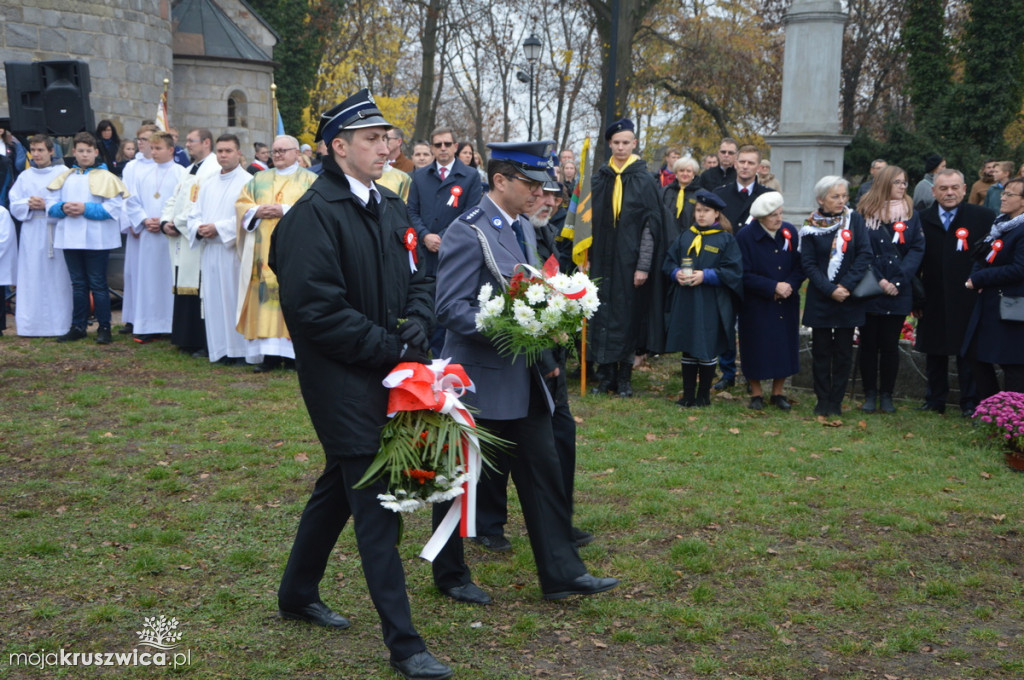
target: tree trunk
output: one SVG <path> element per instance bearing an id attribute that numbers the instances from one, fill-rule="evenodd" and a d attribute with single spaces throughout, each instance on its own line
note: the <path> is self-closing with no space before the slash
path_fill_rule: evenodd
<path id="1" fill-rule="evenodd" d="M 426 9 L 426 18 L 421 37 L 422 59 L 421 74 L 413 139 L 425 139 L 434 126 L 435 114 L 435 94 L 434 90 L 435 76 L 435 67 L 439 18 L 445 9 L 446 0 L 429 0 Z"/>

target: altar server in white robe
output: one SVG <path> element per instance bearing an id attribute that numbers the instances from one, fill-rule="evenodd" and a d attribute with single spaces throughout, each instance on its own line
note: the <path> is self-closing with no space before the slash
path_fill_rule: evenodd
<path id="1" fill-rule="evenodd" d="M 133 319 L 139 270 L 139 234 L 132 229 L 130 225 L 144 220 L 146 216 L 142 209 L 142 205 L 126 201 L 122 215 L 121 232 L 126 235 L 123 269 L 122 328 L 117 332 L 130 335 L 133 331 Z M 159 130 L 155 125 L 147 124 L 139 128 L 136 136 L 137 152 L 134 160 L 127 163 L 122 174 L 123 183 L 130 189 L 154 166 L 149 142 L 151 135 Z"/>
<path id="2" fill-rule="evenodd" d="M 7 286 L 16 284 L 17 262 L 17 237 L 14 223 L 7 209 L 0 205 L 0 336 L 6 328 L 6 304 L 5 295 Z"/>
<path id="3" fill-rule="evenodd" d="M 131 194 L 128 200 L 132 232 L 139 235 L 137 276 L 132 320 L 136 342 L 144 343 L 171 332 L 173 315 L 173 275 L 166 237 L 161 230 L 160 221 L 164 205 L 186 173 L 186 169 L 174 161 L 174 143 L 170 133 L 156 132 L 150 136 L 149 143 L 154 163 L 133 178 L 134 183 L 128 187 Z"/>
<path id="4" fill-rule="evenodd" d="M 71 282 L 62 250 L 54 247 L 53 239 L 56 220 L 46 214 L 57 199 L 57 193 L 46 188 L 66 167 L 52 164 L 53 139 L 45 135 L 36 135 L 29 138 L 29 152 L 34 164 L 19 175 L 10 192 L 11 215 L 22 223 L 18 255 L 19 264 L 16 315 L 16 327 L 18 336 L 49 337 L 61 336 L 72 324 L 72 295 Z"/>
<path id="5" fill-rule="evenodd" d="M 186 173 L 170 199 L 165 203 L 161 217 L 161 229 L 167 237 L 173 277 L 173 313 L 171 343 L 196 358 L 205 358 L 207 354 L 206 334 L 201 309 L 200 244 L 192 242 L 184 235 L 187 231 L 187 219 L 195 204 L 201 184 L 219 173 L 220 168 L 212 152 L 213 136 L 207 128 L 197 128 L 189 131 L 186 138 L 186 149 L 194 162 L 186 168 Z"/>
<path id="6" fill-rule="evenodd" d="M 234 134 L 225 134 L 218 137 L 215 147 L 216 160 L 221 172 L 216 177 L 202 181 L 197 200 L 188 218 L 187 235 L 192 244 L 202 244 L 201 267 L 201 292 L 209 358 L 210 362 L 233 363 L 245 363 L 248 342 L 236 328 L 235 315 L 239 291 L 238 282 L 240 263 L 236 247 L 238 224 L 235 202 L 251 177 L 241 164 L 240 140 Z"/>

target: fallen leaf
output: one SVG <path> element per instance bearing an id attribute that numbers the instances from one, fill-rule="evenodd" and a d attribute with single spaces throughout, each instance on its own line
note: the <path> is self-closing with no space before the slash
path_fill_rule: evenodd
<path id="1" fill-rule="evenodd" d="M 67 511 L 67 507 L 63 505 L 56 508 L 56 510 L 57 514 L 63 514 Z"/>
<path id="2" fill-rule="evenodd" d="M 294 455 L 294 460 L 301 462 L 307 462 L 309 459 L 308 453 L 300 452 Z"/>
<path id="3" fill-rule="evenodd" d="M 775 549 L 769 548 L 766 550 L 767 554 L 774 555 L 778 555 L 779 553 Z"/>
<path id="4" fill-rule="evenodd" d="M 828 449 L 831 452 L 841 452 L 844 450 L 840 447 L 832 447 Z"/>
<path id="5" fill-rule="evenodd" d="M 275 442 L 272 446 L 276 448 L 279 447 L 283 446 L 284 442 L 282 441 L 277 441 L 279 442 Z"/>
<path id="6" fill-rule="evenodd" d="M 595 647 L 599 648 L 600 649 L 606 649 L 608 645 L 598 640 L 594 639 L 592 641 Z"/>
<path id="7" fill-rule="evenodd" d="M 475 621 L 470 624 L 471 629 L 472 628 L 478 628 L 482 627 L 482 622 L 480 621 Z"/>
<path id="8" fill-rule="evenodd" d="M 1005 514 L 1001 514 L 997 515 L 991 515 L 990 518 L 997 523 L 1001 523 L 1005 520 L 1006 516 Z"/>
<path id="9" fill-rule="evenodd" d="M 819 459 L 822 457 L 821 454 L 813 453 L 808 456 L 812 459 Z"/>
<path id="10" fill-rule="evenodd" d="M 989 479 L 993 476 L 989 473 L 985 472 L 981 472 L 980 475 L 983 479 Z"/>
<path id="11" fill-rule="evenodd" d="M 106 437 L 113 437 L 114 435 L 110 432 L 106 432 L 101 436 Z"/>
<path id="12" fill-rule="evenodd" d="M 656 434 L 652 433 L 646 433 L 645 436 L 646 441 L 650 442 L 654 442 L 658 440 L 659 438 Z"/>
<path id="13" fill-rule="evenodd" d="M 583 418 L 578 416 L 573 416 L 574 420 L 577 424 L 581 424 L 585 421 L 584 420 Z"/>
<path id="14" fill-rule="evenodd" d="M 763 436 L 777 436 L 781 433 L 777 431 L 767 431 L 763 433 Z"/>
<path id="15" fill-rule="evenodd" d="M 910 432 L 907 432 L 903 437 L 904 439 L 908 439 L 913 438 L 915 437 L 914 433 Z"/>
<path id="16" fill-rule="evenodd" d="M 867 427 L 867 422 L 864 420 L 860 420 L 857 424 L 860 429 L 866 429 Z"/>
<path id="17" fill-rule="evenodd" d="M 698 417 L 696 416 L 688 416 L 688 418 L 687 418 L 689 422 L 693 422 L 698 420 Z"/>
<path id="18" fill-rule="evenodd" d="M 737 435 L 741 432 L 738 428 L 730 428 L 729 427 L 728 432 L 732 434 Z"/>
<path id="19" fill-rule="evenodd" d="M 181 570 L 186 571 L 191 569 L 192 567 L 190 565 L 186 565 L 182 564 L 184 565 L 178 565 L 177 569 Z"/>
<path id="20" fill-rule="evenodd" d="M 162 466 L 169 466 L 169 462 L 165 461 L 159 461 L 158 460 L 157 465 Z"/>
<path id="21" fill-rule="evenodd" d="M 812 476 L 808 476 L 804 478 L 806 482 L 807 481 L 818 481 L 818 478 Z"/>

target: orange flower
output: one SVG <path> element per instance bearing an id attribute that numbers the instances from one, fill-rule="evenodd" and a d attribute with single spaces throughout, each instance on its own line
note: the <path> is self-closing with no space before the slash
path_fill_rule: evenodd
<path id="1" fill-rule="evenodd" d="M 435 478 L 437 472 L 417 469 L 409 469 L 404 472 L 409 477 L 417 481 L 422 485 L 426 483 L 427 481 Z"/>

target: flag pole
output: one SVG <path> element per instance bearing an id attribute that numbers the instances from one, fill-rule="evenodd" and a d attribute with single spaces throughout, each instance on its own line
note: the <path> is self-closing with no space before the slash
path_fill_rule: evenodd
<path id="1" fill-rule="evenodd" d="M 276 92 L 277 88 L 276 83 L 272 82 L 270 86 L 272 103 L 271 120 L 270 119 L 271 127 L 271 143 L 276 136 L 277 128 L 277 103 Z"/>

